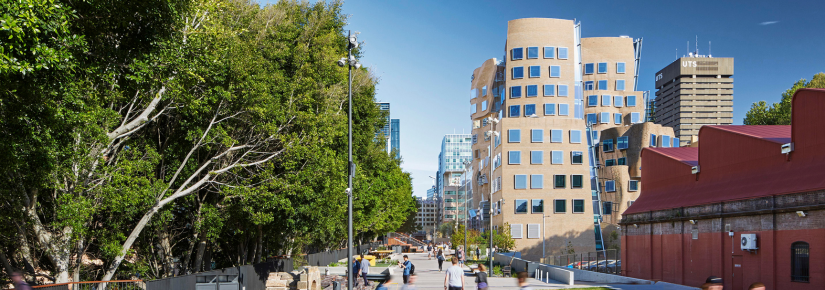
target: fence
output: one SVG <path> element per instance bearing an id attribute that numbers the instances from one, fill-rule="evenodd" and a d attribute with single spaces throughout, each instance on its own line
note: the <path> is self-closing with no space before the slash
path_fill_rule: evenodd
<path id="1" fill-rule="evenodd" d="M 552 265 L 584 270 L 621 275 L 623 274 L 621 267 L 620 251 L 616 250 L 603 250 L 601 251 L 555 256 L 551 257 L 547 262 Z"/>
<path id="2" fill-rule="evenodd" d="M 101 281 L 75 282 L 35 286 L 32 286 L 32 288 L 47 290 L 104 290 L 102 289 L 111 290 L 146 290 L 146 284 L 141 280 L 114 280 L 105 282 Z"/>
<path id="3" fill-rule="evenodd" d="M 347 259 L 347 249 L 340 249 L 338 250 L 329 251 L 306 255 L 306 264 L 300 266 L 325 266 L 343 259 Z M 354 247 L 353 252 L 354 255 L 362 254 L 366 254 L 370 249 L 374 249 L 381 245 L 381 243 L 369 243 Z M 299 264 L 303 264 L 303 262 L 299 262 Z"/>
<path id="4" fill-rule="evenodd" d="M 292 261 L 289 259 L 273 259 L 263 263 L 214 270 L 150 281 L 146 282 L 146 290 L 171 290 L 204 289 L 263 290 L 267 288 L 266 283 L 270 273 L 275 272 L 287 272 L 292 271 Z"/>

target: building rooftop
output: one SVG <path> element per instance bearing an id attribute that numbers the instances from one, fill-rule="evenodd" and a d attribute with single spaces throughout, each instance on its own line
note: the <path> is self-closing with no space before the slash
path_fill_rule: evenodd
<path id="1" fill-rule="evenodd" d="M 801 89 L 794 95 L 792 114 L 793 126 L 703 126 L 699 134 L 700 141 L 698 148 L 645 148 L 642 153 L 643 181 L 641 196 L 623 214 L 630 214 L 731 201 L 825 190 L 825 136 L 825 120 L 818 115 L 825 109 L 825 89 Z M 792 153 L 782 154 L 782 144 L 793 143 Z M 693 174 L 690 169 L 694 166 L 699 166 L 699 173 Z"/>

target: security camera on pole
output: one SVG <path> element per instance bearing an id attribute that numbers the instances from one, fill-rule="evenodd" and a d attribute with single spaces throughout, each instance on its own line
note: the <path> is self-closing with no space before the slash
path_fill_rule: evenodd
<path id="1" fill-rule="evenodd" d="M 342 58 L 338 61 L 338 65 L 342 67 L 348 64 L 348 119 L 348 172 L 348 187 L 346 191 L 348 199 L 348 232 L 347 251 L 348 255 L 347 260 L 348 269 L 352 268 L 349 264 L 353 254 L 353 178 L 355 171 L 355 165 L 352 156 L 352 68 L 360 69 L 361 65 L 352 54 L 352 49 L 357 48 L 358 44 L 356 36 L 358 33 L 357 31 L 354 36 L 350 30 L 348 33 L 348 47 L 347 45 L 348 54 L 348 58 Z M 351 272 L 347 280 L 347 289 L 352 290 L 354 285 Z"/>

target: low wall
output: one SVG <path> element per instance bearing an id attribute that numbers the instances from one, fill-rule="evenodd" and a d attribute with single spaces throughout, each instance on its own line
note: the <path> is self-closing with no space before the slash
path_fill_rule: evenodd
<path id="1" fill-rule="evenodd" d="M 573 281 L 614 284 L 653 284 L 652 281 L 641 279 L 590 271 L 543 264 L 512 257 L 514 255 L 509 255 L 500 253 L 496 253 L 494 259 L 495 262 L 504 266 L 510 265 L 513 272 L 526 272 L 535 278 L 544 281 L 549 278 L 569 285 L 574 285 Z"/>

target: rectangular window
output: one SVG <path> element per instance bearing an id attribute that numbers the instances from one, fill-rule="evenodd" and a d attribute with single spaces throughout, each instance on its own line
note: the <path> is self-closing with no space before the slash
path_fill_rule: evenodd
<path id="1" fill-rule="evenodd" d="M 552 153 L 551 158 L 552 156 L 551 163 L 552 164 L 563 164 L 563 151 L 559 151 L 554 150 Z"/>
<path id="2" fill-rule="evenodd" d="M 624 62 L 621 62 L 617 63 L 617 73 L 625 73 L 625 64 Z"/>
<path id="3" fill-rule="evenodd" d="M 588 106 L 593 107 L 598 106 L 598 95 L 589 95 L 588 98 Z"/>
<path id="4" fill-rule="evenodd" d="M 482 109 L 481 107 L 482 112 L 483 111 L 486 111 L 487 109 L 487 101 L 483 101 L 481 104 Z"/>
<path id="5" fill-rule="evenodd" d="M 537 47 L 528 47 L 527 50 L 527 58 L 530 59 L 537 59 L 539 56 L 539 48 Z"/>
<path id="6" fill-rule="evenodd" d="M 532 199 L 532 213 L 543 213 L 543 199 Z"/>
<path id="7" fill-rule="evenodd" d="M 529 97 L 537 97 L 538 93 L 538 86 L 536 85 L 527 85 L 526 88 L 526 96 Z"/>
<path id="8" fill-rule="evenodd" d="M 599 116 L 595 113 L 591 113 L 587 114 L 587 122 L 590 124 L 596 124 L 598 120 L 597 121 L 597 116 Z"/>
<path id="9" fill-rule="evenodd" d="M 566 200 L 562 199 L 558 199 L 554 200 L 554 213 L 566 213 Z"/>
<path id="10" fill-rule="evenodd" d="M 617 91 L 624 91 L 625 89 L 625 80 L 616 80 L 616 84 L 615 89 Z"/>
<path id="11" fill-rule="evenodd" d="M 612 166 L 616 165 L 616 160 L 614 159 L 608 159 L 606 160 L 605 161 L 605 166 Z"/>
<path id="12" fill-rule="evenodd" d="M 611 120 L 610 117 L 610 113 L 608 112 L 601 112 L 600 115 L 600 123 L 604 124 L 608 124 Z"/>
<path id="13" fill-rule="evenodd" d="M 569 105 L 567 104 L 559 104 L 558 113 L 559 116 L 568 116 L 569 114 Z"/>
<path id="14" fill-rule="evenodd" d="M 477 111 L 477 104 L 471 104 L 471 114 L 475 114 Z"/>
<path id="15" fill-rule="evenodd" d="M 611 98 L 613 98 L 609 95 L 602 95 L 602 106 L 611 106 Z"/>
<path id="16" fill-rule="evenodd" d="M 541 129 L 532 129 L 531 132 L 531 138 L 532 142 L 536 143 L 540 143 L 543 142 L 543 130 Z"/>
<path id="17" fill-rule="evenodd" d="M 612 210 L 613 206 L 612 207 L 612 202 L 603 202 L 603 214 L 608 215 L 612 214 Z"/>
<path id="18" fill-rule="evenodd" d="M 559 47 L 558 50 L 558 58 L 561 59 L 568 59 L 568 48 L 564 47 Z"/>
<path id="19" fill-rule="evenodd" d="M 583 164 L 583 152 L 579 151 L 572 151 L 571 154 L 571 164 Z"/>
<path id="20" fill-rule="evenodd" d="M 661 136 L 662 140 L 661 143 L 661 147 L 665 148 L 670 147 L 671 147 L 670 140 L 670 136 L 664 135 Z"/>
<path id="21" fill-rule="evenodd" d="M 639 181 L 635 180 L 629 180 L 628 191 L 638 191 L 638 185 Z"/>
<path id="22" fill-rule="evenodd" d="M 574 199 L 573 202 L 573 213 L 584 213 L 585 211 L 585 200 L 581 199 Z"/>
<path id="23" fill-rule="evenodd" d="M 617 124 L 622 124 L 622 114 L 620 113 L 614 113 L 614 123 Z"/>
<path id="24" fill-rule="evenodd" d="M 652 147 L 656 147 L 657 145 L 657 135 L 653 134 L 650 134 L 650 139 L 649 146 Z"/>
<path id="25" fill-rule="evenodd" d="M 558 85 L 558 96 L 561 97 L 567 97 L 568 95 L 568 86 L 566 85 Z"/>
<path id="26" fill-rule="evenodd" d="M 511 143 L 520 143 L 520 129 L 509 129 L 508 132 L 508 142 Z"/>
<path id="27" fill-rule="evenodd" d="M 477 91 L 476 89 L 472 89 L 471 92 L 471 99 L 473 99 L 477 97 Z"/>
<path id="28" fill-rule="evenodd" d="M 531 178 L 531 183 L 530 188 L 533 189 L 542 189 L 543 187 L 543 175 L 541 174 L 532 174 L 530 178 Z"/>
<path id="29" fill-rule="evenodd" d="M 524 110 L 525 116 L 529 117 L 530 116 L 535 115 L 536 107 L 535 109 L 535 104 L 526 104 L 528 105 L 524 105 Z"/>
<path id="30" fill-rule="evenodd" d="M 514 189 L 526 189 L 527 187 L 527 175 L 515 175 L 514 178 Z"/>
<path id="31" fill-rule="evenodd" d="M 613 102 L 615 107 L 623 107 L 624 103 L 623 105 L 624 97 L 622 96 L 614 96 L 614 102 Z"/>
<path id="32" fill-rule="evenodd" d="M 584 73 L 587 74 L 593 74 L 594 72 L 594 63 L 586 63 L 584 69 Z"/>
<path id="33" fill-rule="evenodd" d="M 531 151 L 531 164 L 543 164 L 543 151 Z"/>
<path id="34" fill-rule="evenodd" d="M 621 150 L 622 149 L 628 149 L 629 145 L 629 136 L 624 136 L 622 137 L 618 137 L 617 139 L 616 148 Z"/>
<path id="35" fill-rule="evenodd" d="M 565 188 L 566 186 L 566 175 L 554 175 L 554 188 Z"/>
<path id="36" fill-rule="evenodd" d="M 618 158 L 617 163 L 617 165 L 627 165 L 626 158 L 627 157 L 620 157 L 622 158 Z"/>
<path id="37" fill-rule="evenodd" d="M 609 181 L 605 181 L 605 191 L 608 192 L 614 192 L 616 191 L 615 186 L 615 181 L 611 180 L 607 180 Z"/>
<path id="38" fill-rule="evenodd" d="M 608 66 L 606 62 L 600 62 L 602 63 L 598 63 L 598 73 L 601 74 L 607 73 L 607 68 Z"/>
<path id="39" fill-rule="evenodd" d="M 550 77 L 560 77 L 560 66 L 550 66 Z"/>
<path id="40" fill-rule="evenodd" d="M 672 140 L 672 147 L 680 147 L 680 139 L 675 137 L 673 137 Z"/>
<path id="41" fill-rule="evenodd" d="M 509 117 L 511 118 L 515 118 L 520 116 L 520 106 L 518 105 L 513 105 L 509 106 Z"/>
<path id="42" fill-rule="evenodd" d="M 552 129 L 554 130 L 550 130 L 550 135 L 551 139 L 550 142 L 553 143 L 559 143 L 563 142 L 563 136 L 562 138 L 563 130 L 559 129 Z"/>
<path id="43" fill-rule="evenodd" d="M 509 151 L 508 154 L 508 164 L 515 165 L 521 164 L 520 159 L 521 156 L 520 151 Z"/>
<path id="44" fill-rule="evenodd" d="M 515 202 L 515 213 L 520 214 L 524 214 L 528 213 L 528 200 L 524 199 L 516 199 Z"/>
<path id="45" fill-rule="evenodd" d="M 513 86 L 511 87 L 510 88 L 510 98 L 520 98 L 522 95 L 522 90 L 521 86 Z"/>
<path id="46" fill-rule="evenodd" d="M 607 139 L 602 142 L 603 152 L 612 152 L 613 150 L 613 139 Z"/>
<path id="47" fill-rule="evenodd" d="M 594 90 L 594 81 L 586 81 L 584 84 L 584 89 L 582 89 L 586 91 L 593 90 Z"/>
<path id="48" fill-rule="evenodd" d="M 571 187 L 574 188 L 582 188 L 583 186 L 583 175 L 571 175 Z"/>
<path id="49" fill-rule="evenodd" d="M 539 66 L 529 66 L 529 77 L 532 78 L 539 78 L 540 76 L 540 71 L 541 67 Z"/>
<path id="50" fill-rule="evenodd" d="M 636 96 L 627 96 L 626 99 L 626 106 L 631 107 L 635 107 L 636 105 Z"/>
<path id="51" fill-rule="evenodd" d="M 581 139 L 582 135 L 582 131 L 580 130 L 570 130 L 570 143 L 581 143 L 582 141 Z"/>
<path id="52" fill-rule="evenodd" d="M 512 70 L 512 79 L 520 79 L 524 78 L 524 68 L 522 67 L 513 67 Z"/>
<path id="53" fill-rule="evenodd" d="M 555 96 L 555 85 L 544 85 L 544 92 L 543 92 L 545 97 L 550 96 Z"/>
<path id="54" fill-rule="evenodd" d="M 555 115 L 556 113 L 556 104 L 552 103 L 548 103 L 544 104 L 544 111 L 545 115 Z"/>
<path id="55" fill-rule="evenodd" d="M 631 112 L 631 121 L 633 124 L 640 123 L 640 113 L 638 112 Z"/>
<path id="56" fill-rule="evenodd" d="M 555 58 L 555 47 L 544 47 L 544 58 L 548 58 L 550 59 Z"/>
<path id="57" fill-rule="evenodd" d="M 598 90 L 608 90 L 608 81 L 606 80 L 599 80 L 598 83 Z"/>
<path id="58" fill-rule="evenodd" d="M 487 94 L 487 86 L 483 86 L 482 89 L 482 96 L 486 96 Z"/>
<path id="59" fill-rule="evenodd" d="M 523 59 L 523 48 L 513 48 L 511 51 L 511 60 L 519 60 Z"/>

